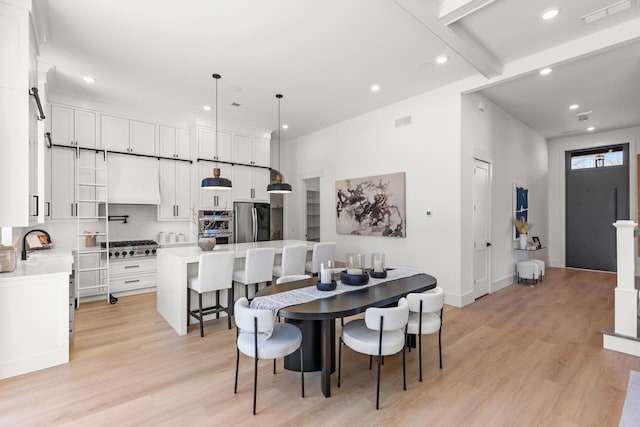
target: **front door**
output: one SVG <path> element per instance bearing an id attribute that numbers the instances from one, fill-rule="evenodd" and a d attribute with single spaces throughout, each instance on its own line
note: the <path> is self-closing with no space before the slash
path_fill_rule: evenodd
<path id="1" fill-rule="evenodd" d="M 620 219 L 629 219 L 630 206 L 629 197 L 629 171 L 628 144 L 591 149 L 566 152 L 566 266 L 593 270 L 616 271 L 617 267 L 616 248 L 616 230 L 612 224 Z"/>
<path id="2" fill-rule="evenodd" d="M 489 289 L 491 277 L 490 222 L 490 164 L 476 159 L 474 159 L 472 197 L 473 206 L 472 219 L 472 225 L 474 245 L 473 266 L 474 294 L 474 298 L 478 298 L 489 293 Z"/>

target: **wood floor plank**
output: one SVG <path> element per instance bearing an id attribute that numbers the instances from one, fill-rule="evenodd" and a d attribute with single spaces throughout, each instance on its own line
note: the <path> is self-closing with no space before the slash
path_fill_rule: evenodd
<path id="1" fill-rule="evenodd" d="M 548 267 L 546 280 L 535 287 L 513 285 L 487 296 L 462 309 L 446 306 L 444 315 L 442 371 L 438 368 L 436 335 L 424 337 L 424 382 L 417 382 L 418 351 L 407 353 L 407 391 L 402 390 L 401 357 L 387 357 L 382 370 L 381 409 L 375 412 L 375 370 L 368 370 L 368 357 L 343 349 L 343 385 L 338 389 L 333 375 L 333 398 L 322 397 L 319 373 L 306 373 L 306 399 L 300 398 L 300 376 L 284 369 L 282 360 L 278 361 L 278 373 L 273 375 L 271 361 L 260 361 L 258 380 L 258 416 L 251 416 L 253 365 L 251 359 L 241 356 L 238 393 L 233 393 L 235 354 L 235 330 L 227 330 L 225 318 L 205 323 L 205 338 L 200 338 L 197 325 L 191 325 L 188 336 L 178 337 L 155 311 L 155 293 L 122 298 L 113 307 L 102 302 L 82 304 L 76 314 L 77 326 L 69 364 L 0 381 L 0 426 L 72 425 L 77 426 L 200 426 L 249 424 L 334 426 L 339 425 L 417 425 L 450 426 L 616 426 L 620 418 L 630 370 L 640 370 L 640 358 L 602 349 L 602 330 L 613 331 L 613 293 L 616 275 Z"/>

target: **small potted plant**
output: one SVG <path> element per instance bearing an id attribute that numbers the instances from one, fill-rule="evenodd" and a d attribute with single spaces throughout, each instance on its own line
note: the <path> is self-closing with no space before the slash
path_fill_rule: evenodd
<path id="1" fill-rule="evenodd" d="M 527 223 L 526 219 L 522 218 L 518 219 L 519 218 L 513 218 L 513 223 L 515 227 L 519 233 L 519 243 L 520 249 L 526 249 L 528 244 L 528 232 L 531 227 L 531 224 Z"/>

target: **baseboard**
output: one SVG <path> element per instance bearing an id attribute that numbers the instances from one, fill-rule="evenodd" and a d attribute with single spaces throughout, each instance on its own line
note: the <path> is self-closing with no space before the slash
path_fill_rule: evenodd
<path id="1" fill-rule="evenodd" d="M 630 337 L 626 337 L 619 335 L 604 332 L 603 335 L 603 348 L 615 351 L 640 357 L 640 340 Z"/>
<path id="2" fill-rule="evenodd" d="M 556 260 L 549 260 L 548 262 L 548 266 L 551 267 L 560 268 L 564 268 L 565 266 L 564 262 L 563 262 Z"/>
<path id="3" fill-rule="evenodd" d="M 515 275 L 512 275 L 508 276 L 493 282 L 491 286 L 491 293 L 493 293 L 505 288 L 513 284 L 515 279 Z"/>
<path id="4" fill-rule="evenodd" d="M 470 304 L 475 301 L 473 296 L 473 292 L 462 295 L 445 293 L 445 304 L 454 306 L 460 308 Z"/>

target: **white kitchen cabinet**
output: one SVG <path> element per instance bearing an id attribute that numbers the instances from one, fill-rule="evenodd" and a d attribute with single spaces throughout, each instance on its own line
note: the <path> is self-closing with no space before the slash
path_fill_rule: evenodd
<path id="1" fill-rule="evenodd" d="M 188 220 L 191 218 L 190 207 L 190 164 L 186 162 L 173 161 L 169 160 L 160 160 L 160 190 L 161 202 L 158 208 L 158 220 Z"/>
<path id="2" fill-rule="evenodd" d="M 238 135 L 234 135 L 234 141 L 233 145 L 234 151 L 234 162 L 248 165 L 263 166 L 270 166 L 270 143 L 266 140 Z"/>
<path id="3" fill-rule="evenodd" d="M 102 148 L 109 151 L 115 151 L 125 153 L 129 153 L 142 154 L 156 156 L 156 148 L 155 125 L 151 123 L 125 119 L 106 115 L 101 115 L 101 138 Z"/>
<path id="4" fill-rule="evenodd" d="M 45 214 L 50 213 L 52 220 L 74 219 L 79 213 L 81 217 L 96 216 L 96 208 L 94 204 L 78 203 L 76 199 L 76 161 L 83 167 L 94 168 L 96 164 L 96 154 L 88 151 L 80 151 L 80 158 L 76 158 L 76 151 L 68 148 L 52 147 L 50 151 L 50 164 L 49 168 L 51 179 L 50 189 L 51 193 L 48 208 Z M 90 183 L 101 182 L 96 180 L 96 176 L 99 172 L 91 170 L 79 170 L 79 180 L 83 183 Z M 80 200 L 96 200 L 96 187 L 82 186 L 79 190 Z"/>
<path id="5" fill-rule="evenodd" d="M 120 152 L 129 152 L 130 145 L 129 140 L 129 120 L 105 115 L 101 115 L 101 143 L 102 149 Z"/>
<path id="6" fill-rule="evenodd" d="M 228 209 L 232 209 L 233 207 L 232 196 L 233 194 L 231 190 L 209 190 L 200 188 L 199 193 L 200 197 L 199 202 L 199 209 L 205 210 Z M 213 168 L 217 167 L 221 168 L 221 176 L 230 179 L 232 171 L 231 165 L 206 162 L 199 162 L 199 183 L 205 178 L 213 176 Z M 236 185 L 233 181 L 232 185 Z"/>
<path id="7" fill-rule="evenodd" d="M 262 201 L 267 202 L 269 199 L 266 188 L 269 183 L 269 170 L 265 168 L 261 168 L 248 166 L 235 165 L 233 168 L 233 196 L 234 200 L 247 201 Z"/>
<path id="8" fill-rule="evenodd" d="M 198 158 L 232 162 L 232 139 L 231 134 L 222 131 L 218 131 L 217 147 L 216 148 L 215 129 L 201 127 L 197 127 L 198 145 Z"/>
<path id="9" fill-rule="evenodd" d="M 161 125 L 159 127 L 159 156 L 164 157 L 168 157 L 184 159 L 190 159 L 189 134 L 188 130 Z"/>
<path id="10" fill-rule="evenodd" d="M 130 122 L 130 152 L 135 154 L 156 155 L 156 148 L 155 125 L 151 123 L 149 123 L 132 120 Z"/>
<path id="11" fill-rule="evenodd" d="M 73 108 L 56 105 L 52 105 L 51 110 L 51 135 L 53 144 L 77 146 L 88 148 L 96 148 L 96 114 L 90 111 L 73 109 Z"/>

